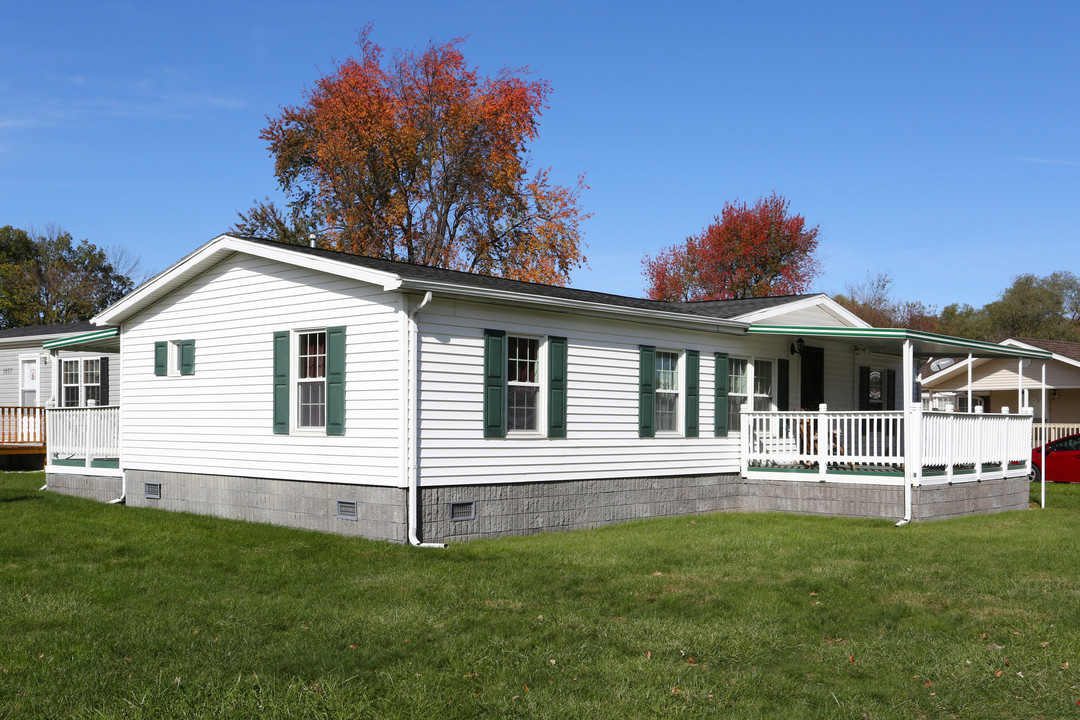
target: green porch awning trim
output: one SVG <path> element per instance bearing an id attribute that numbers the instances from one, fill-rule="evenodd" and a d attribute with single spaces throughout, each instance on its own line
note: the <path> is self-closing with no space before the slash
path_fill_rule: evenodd
<path id="1" fill-rule="evenodd" d="M 112 327 L 81 334 L 73 336 L 46 341 L 42 345 L 43 349 L 50 350 L 101 340 L 110 339 L 119 335 L 119 328 Z"/>
<path id="2" fill-rule="evenodd" d="M 748 334 L 800 336 L 826 339 L 831 338 L 863 341 L 876 351 L 891 355 L 905 341 L 911 341 L 917 354 L 928 356 L 969 355 L 981 358 L 1009 357 L 1014 358 L 1050 359 L 1053 355 L 1049 351 L 1023 348 L 900 328 L 866 328 L 798 326 L 754 325 L 746 329 Z"/>

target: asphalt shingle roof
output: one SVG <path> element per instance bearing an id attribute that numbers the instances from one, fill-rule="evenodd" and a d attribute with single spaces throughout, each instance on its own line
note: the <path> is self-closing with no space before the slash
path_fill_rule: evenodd
<path id="1" fill-rule="evenodd" d="M 1011 339 L 1013 339 L 1035 347 L 1055 353 L 1076 361 L 1080 361 L 1080 343 L 1075 342 L 1016 337 Z"/>
<path id="2" fill-rule="evenodd" d="M 418 265 L 286 243 L 267 239 L 233 235 L 244 240 L 398 275 L 404 278 L 456 284 L 481 289 L 488 289 L 646 310 L 669 312 L 720 319 L 731 319 L 751 312 L 782 305 L 819 294 L 811 294 L 694 302 L 666 302 L 508 279 L 485 275 Z"/>
<path id="3" fill-rule="evenodd" d="M 82 333 L 92 331 L 100 328 L 87 321 L 80 322 L 11 328 L 0 330 L 0 340 L 27 337 Z"/>

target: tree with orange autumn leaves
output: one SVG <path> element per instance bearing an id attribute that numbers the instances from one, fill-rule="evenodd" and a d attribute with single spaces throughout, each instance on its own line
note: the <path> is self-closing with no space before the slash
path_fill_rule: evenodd
<path id="1" fill-rule="evenodd" d="M 789 201 L 774 192 L 770 196 L 760 198 L 752 208 L 745 203 L 725 203 L 722 213 L 699 234 L 662 251 L 656 257 L 644 256 L 643 261 L 647 297 L 654 300 L 683 301 L 731 299 L 802 293 L 806 291 L 821 269 L 814 255 L 820 226 L 807 227 L 802 215 L 788 215 Z"/>
<path id="2" fill-rule="evenodd" d="M 544 80 L 524 80 L 525 71 L 502 70 L 493 77 L 482 77 L 466 66 L 459 38 L 441 45 L 431 44 L 421 53 L 398 51 L 384 65 L 382 49 L 368 38 L 369 27 L 359 36 L 360 56 L 342 62 L 305 94 L 305 105 L 285 108 L 261 133 L 276 160 L 275 175 L 291 206 L 284 213 L 271 203 L 257 203 L 236 225 L 237 232 L 268 235 L 292 242 L 303 242 L 309 230 L 318 232 L 321 246 L 357 254 L 551 284 L 565 285 L 572 269 L 584 263 L 580 223 L 588 217 L 577 205 L 585 180 L 580 176 L 572 188 L 551 183 L 548 169 L 531 171 L 525 145 L 537 137 L 538 119 L 550 88 Z"/>

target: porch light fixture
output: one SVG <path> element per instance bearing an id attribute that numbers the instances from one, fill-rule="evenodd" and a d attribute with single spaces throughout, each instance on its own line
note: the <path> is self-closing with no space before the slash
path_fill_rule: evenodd
<path id="1" fill-rule="evenodd" d="M 796 342 L 791 344 L 790 349 L 790 354 L 795 355 L 801 355 L 805 344 L 803 339 L 799 338 Z"/>

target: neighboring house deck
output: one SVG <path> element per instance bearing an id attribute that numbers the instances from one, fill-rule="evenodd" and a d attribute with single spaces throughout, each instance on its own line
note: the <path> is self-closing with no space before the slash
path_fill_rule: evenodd
<path id="1" fill-rule="evenodd" d="M 50 343 L 63 343 L 74 337 L 82 337 L 89 333 L 101 335 L 103 330 L 88 322 L 13 328 L 0 331 L 0 457 L 8 468 L 39 469 L 44 466 L 47 436 L 45 405 L 81 407 L 108 398 L 110 385 L 109 360 L 119 349 L 115 328 L 105 332 L 114 339 L 108 348 L 91 348 L 83 345 L 76 351 L 48 350 L 45 346 Z M 119 397 L 118 389 L 114 389 L 113 396 Z"/>

